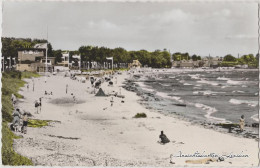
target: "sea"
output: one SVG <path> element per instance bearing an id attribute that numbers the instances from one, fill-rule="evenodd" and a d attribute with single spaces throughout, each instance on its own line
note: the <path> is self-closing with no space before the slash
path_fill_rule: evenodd
<path id="1" fill-rule="evenodd" d="M 258 128 L 253 128 L 252 123 L 259 123 L 259 118 L 258 113 L 259 109 L 259 71 L 250 69 L 237 69 L 227 70 L 223 69 L 207 70 L 203 69 L 197 70 L 153 70 L 155 69 L 141 72 L 142 75 L 137 78 L 135 82 L 139 92 L 144 93 L 143 97 L 151 107 L 165 114 L 174 114 L 179 115 L 194 122 L 215 124 L 222 123 L 239 123 L 240 116 L 244 114 L 246 124 L 251 132 L 258 133 Z"/>

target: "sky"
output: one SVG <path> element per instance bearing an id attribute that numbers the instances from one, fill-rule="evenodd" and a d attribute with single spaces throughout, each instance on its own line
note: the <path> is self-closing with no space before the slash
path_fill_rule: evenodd
<path id="1" fill-rule="evenodd" d="M 195 54 L 203 56 L 223 56 L 230 54 L 235 56 L 252 53 L 256 54 L 258 50 L 258 42 L 257 44 L 258 31 L 257 27 L 258 21 L 258 13 L 257 3 L 233 2 L 89 2 L 58 2 L 7 1 L 3 2 L 2 37 L 35 38 L 46 39 L 48 30 L 48 41 L 52 44 L 53 49 L 72 50 L 77 50 L 81 45 L 102 46 L 112 48 L 121 47 L 127 50 L 139 50 L 144 49 L 150 51 L 168 49 L 171 53 L 180 52 L 187 52 L 191 55 Z"/>

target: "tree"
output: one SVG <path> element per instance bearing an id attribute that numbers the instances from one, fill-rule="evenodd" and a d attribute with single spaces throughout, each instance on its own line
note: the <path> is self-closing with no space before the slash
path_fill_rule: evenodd
<path id="1" fill-rule="evenodd" d="M 192 57 L 191 57 L 193 61 L 197 61 L 198 59 L 197 55 L 192 55 Z"/>
<path id="2" fill-rule="evenodd" d="M 56 63 L 62 62 L 62 51 L 60 50 L 55 50 L 53 51 L 53 55 L 55 58 L 55 64 L 58 64 Z"/>
<path id="3" fill-rule="evenodd" d="M 223 60 L 223 61 L 232 62 L 236 62 L 237 60 L 235 57 L 229 54 L 225 56 Z"/>

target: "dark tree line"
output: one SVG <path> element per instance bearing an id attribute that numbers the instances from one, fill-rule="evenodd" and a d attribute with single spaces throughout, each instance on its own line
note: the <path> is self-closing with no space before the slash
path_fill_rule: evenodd
<path id="1" fill-rule="evenodd" d="M 70 59 L 75 62 L 77 67 L 78 60 L 71 57 L 75 54 L 81 55 L 81 61 L 86 63 L 87 62 L 97 62 L 101 64 L 107 62 L 106 57 L 113 57 L 114 62 L 115 64 L 126 63 L 132 63 L 133 60 L 139 60 L 142 65 L 155 68 L 164 68 L 171 67 L 171 55 L 166 49 L 162 50 L 156 50 L 152 52 L 146 50 L 132 51 L 128 51 L 120 47 L 112 49 L 106 47 L 90 46 L 81 46 L 78 50 L 74 51 L 69 51 Z M 35 44 L 40 43 L 45 43 L 48 41 L 44 39 L 17 38 L 12 38 L 2 37 L 2 56 L 6 58 L 10 56 L 17 59 L 18 55 L 18 50 L 24 49 L 28 49 L 33 48 Z M 231 63 L 236 64 L 248 64 L 254 66 L 258 66 L 258 62 L 259 58 L 257 54 L 255 58 L 253 54 L 244 55 L 240 58 L 236 58 L 229 54 L 224 57 L 223 62 Z M 188 60 L 192 60 L 194 61 L 201 60 L 201 56 L 195 55 L 190 56 L 189 53 L 185 53 L 175 52 L 172 56 L 173 61 Z M 53 50 L 51 43 L 48 43 L 48 57 L 55 57 L 55 63 L 62 62 L 62 53 L 65 51 L 59 50 Z"/>

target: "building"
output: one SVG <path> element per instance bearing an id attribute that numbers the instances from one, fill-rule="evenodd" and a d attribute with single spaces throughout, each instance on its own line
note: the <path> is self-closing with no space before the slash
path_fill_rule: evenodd
<path id="1" fill-rule="evenodd" d="M 143 65 L 137 60 L 133 60 L 133 62 L 129 64 L 128 68 L 139 68 Z"/>
<path id="2" fill-rule="evenodd" d="M 30 65 L 33 63 L 40 62 L 42 58 L 45 54 L 45 50 L 43 49 L 28 48 L 26 49 L 22 49 L 18 50 L 18 63 L 16 67 L 16 70 L 21 71 L 35 71 L 35 69 Z"/>
<path id="3" fill-rule="evenodd" d="M 18 63 L 16 67 L 16 70 L 21 71 L 28 71 L 45 72 L 46 70 L 46 50 L 47 44 L 45 43 L 41 44 L 37 44 L 33 47 L 35 48 L 30 48 L 22 49 L 18 51 Z M 47 60 L 47 71 L 52 71 L 55 63 L 55 57 L 48 57 Z"/>
<path id="4" fill-rule="evenodd" d="M 194 66 L 194 62 L 191 60 L 183 60 L 179 61 L 173 61 L 172 67 L 173 65 L 173 67 L 182 68 L 193 68 Z"/>
<path id="5" fill-rule="evenodd" d="M 66 52 L 62 53 L 62 62 L 58 63 L 57 62 L 58 66 L 62 66 L 69 67 L 69 52 Z"/>

